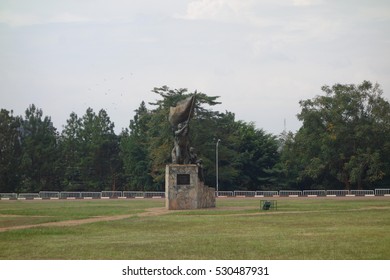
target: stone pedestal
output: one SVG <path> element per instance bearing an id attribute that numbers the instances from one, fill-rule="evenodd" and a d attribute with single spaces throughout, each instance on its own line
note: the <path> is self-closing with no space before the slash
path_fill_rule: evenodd
<path id="1" fill-rule="evenodd" d="M 215 207 L 215 189 L 204 185 L 204 183 L 199 179 L 198 172 L 198 166 L 193 164 L 184 165 L 174 164 L 166 165 L 165 184 L 166 209 L 171 210 L 195 209 Z"/>

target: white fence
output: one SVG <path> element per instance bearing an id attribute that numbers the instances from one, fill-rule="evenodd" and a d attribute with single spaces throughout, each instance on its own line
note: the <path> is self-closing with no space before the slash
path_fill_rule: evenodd
<path id="1" fill-rule="evenodd" d="M 18 199 L 31 199 L 40 198 L 39 193 L 20 193 L 22 194 L 18 194 Z"/>
<path id="2" fill-rule="evenodd" d="M 286 196 L 291 197 L 302 196 L 302 191 L 290 190 L 280 190 L 279 192 L 279 196 L 284 197 Z"/>
<path id="3" fill-rule="evenodd" d="M 234 196 L 237 197 L 254 197 L 256 195 L 256 191 L 234 191 Z"/>
<path id="4" fill-rule="evenodd" d="M 60 196 L 60 192 L 50 191 L 40 191 L 39 193 L 39 197 L 41 197 L 43 199 L 48 199 L 59 198 Z"/>
<path id="5" fill-rule="evenodd" d="M 144 198 L 164 198 L 165 196 L 165 192 L 145 192 L 144 194 Z"/>
<path id="6" fill-rule="evenodd" d="M 88 199 L 100 199 L 102 194 L 100 193 L 102 192 L 81 192 L 81 198 Z"/>
<path id="7" fill-rule="evenodd" d="M 349 194 L 349 191 L 347 190 L 327 190 L 326 193 L 327 196 L 345 196 Z"/>
<path id="8" fill-rule="evenodd" d="M 219 191 L 214 193 L 217 195 L 215 196 L 220 197 L 232 197 L 234 196 L 234 192 L 232 191 Z"/>
<path id="9" fill-rule="evenodd" d="M 138 191 L 123 191 L 123 197 L 128 198 L 144 198 L 144 192 Z"/>
<path id="10" fill-rule="evenodd" d="M 350 193 L 351 195 L 360 196 L 374 196 L 374 191 L 372 190 L 351 190 Z"/>
<path id="11" fill-rule="evenodd" d="M 0 199 L 8 200 L 11 199 L 17 199 L 17 193 L 0 193 Z"/>
<path id="12" fill-rule="evenodd" d="M 18 199 L 22 200 L 39 199 L 99 199 L 106 198 L 104 199 L 123 198 L 123 199 L 130 198 L 165 198 L 165 192 L 120 191 L 85 192 L 68 192 L 46 191 L 42 191 L 38 193 L 0 193 L 0 200 L 9 200 Z M 215 193 L 219 197 L 278 197 L 276 196 L 285 197 L 299 197 L 303 196 L 306 197 L 317 196 L 322 197 L 326 196 L 330 197 L 343 196 L 390 196 L 390 188 L 385 189 L 365 190 L 306 190 L 302 191 L 294 190 L 266 191 L 243 191 L 239 190 L 233 191 L 219 191 Z"/>
<path id="13" fill-rule="evenodd" d="M 314 196 L 326 196 L 326 191 L 324 190 L 304 190 L 303 192 L 303 196 L 309 196 L 307 197 Z"/>
<path id="14" fill-rule="evenodd" d="M 101 197 L 104 198 L 116 198 L 121 197 L 123 196 L 123 192 L 121 191 L 103 191 L 100 193 L 102 193 Z"/>
<path id="15" fill-rule="evenodd" d="M 255 196 L 258 197 L 270 197 L 277 196 L 279 195 L 278 191 L 256 191 Z"/>
<path id="16" fill-rule="evenodd" d="M 375 196 L 390 196 L 390 189 L 375 189 Z"/>
<path id="17" fill-rule="evenodd" d="M 83 197 L 81 196 L 81 192 L 61 192 L 59 198 L 64 199 L 75 199 Z"/>

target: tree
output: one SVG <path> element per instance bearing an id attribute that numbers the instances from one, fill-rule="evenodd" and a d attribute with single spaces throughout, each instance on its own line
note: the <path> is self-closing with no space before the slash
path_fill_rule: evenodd
<path id="1" fill-rule="evenodd" d="M 52 190 L 54 186 L 58 185 L 58 168 L 59 156 L 57 146 L 57 132 L 51 121 L 51 118 L 47 116 L 43 117 L 43 112 L 34 105 L 30 105 L 28 109 L 25 112 L 25 117 L 22 121 L 20 128 L 22 151 L 20 167 L 21 183 L 17 191 L 20 192 L 38 192 L 42 190 Z"/>
<path id="2" fill-rule="evenodd" d="M 136 113 L 133 120 L 130 121 L 130 132 L 127 130 L 123 132 L 120 145 L 120 155 L 123 162 L 125 176 L 127 180 L 129 189 L 136 190 L 151 190 L 154 188 L 153 179 L 150 174 L 150 165 L 151 159 L 149 158 L 148 147 L 148 123 L 150 119 L 150 114 L 145 105 L 143 100 L 140 106 L 136 111 Z"/>
<path id="3" fill-rule="evenodd" d="M 237 150 L 238 157 L 237 162 L 239 166 L 239 174 L 236 186 L 240 189 L 257 190 L 262 186 L 274 184 L 275 180 L 275 172 L 274 168 L 276 163 L 278 162 L 278 144 L 275 137 L 269 134 L 267 134 L 262 130 L 256 129 L 253 123 L 247 123 L 240 121 L 236 124 L 237 129 L 234 132 L 237 136 L 238 141 Z"/>
<path id="4" fill-rule="evenodd" d="M 89 107 L 82 118 L 78 118 L 76 114 L 72 113 L 63 131 L 61 139 L 62 147 L 62 152 L 65 159 L 65 176 L 63 182 L 65 189 L 69 190 L 90 191 L 112 190 L 116 188 L 116 181 L 121 168 L 121 164 L 119 156 L 119 137 L 114 134 L 114 125 L 110 120 L 105 110 L 101 109 L 97 114 Z"/>
<path id="5" fill-rule="evenodd" d="M 315 181 L 327 180 L 331 182 L 337 181 L 343 184 L 346 189 L 353 187 L 361 188 L 366 187 L 371 187 L 373 183 L 382 179 L 390 170 L 389 162 L 390 150 L 390 104 L 382 96 L 382 91 L 377 83 L 375 85 L 365 80 L 361 85 L 347 85 L 337 84 L 331 87 L 325 85 L 322 89 L 325 95 L 300 102 L 302 109 L 298 116 L 299 120 L 303 121 L 303 125 L 295 137 L 295 149 L 300 150 L 294 154 L 299 154 L 299 160 L 302 166 L 300 174 L 301 180 L 308 178 Z"/>
<path id="6" fill-rule="evenodd" d="M 10 112 L 4 109 L 1 109 L 0 114 L 0 192 L 13 192 L 20 182 L 20 169 L 19 169 L 21 157 L 21 142 L 20 133 L 21 117 L 14 117 L 12 111 Z"/>
<path id="7" fill-rule="evenodd" d="M 81 120 L 76 113 L 72 112 L 69 119 L 61 134 L 60 141 L 60 147 L 62 160 L 61 162 L 63 174 L 62 175 L 61 185 L 67 190 L 71 190 L 78 189 L 82 181 L 81 168 L 81 156 L 82 152 L 83 142 L 81 138 L 81 128 L 82 124 Z"/>
<path id="8" fill-rule="evenodd" d="M 210 111 L 194 119 L 192 131 L 198 133 L 191 133 L 192 140 L 198 152 L 198 156 L 203 159 L 204 171 L 204 175 L 206 183 L 211 186 L 216 187 L 216 144 L 219 138 L 220 140 L 218 151 L 218 171 L 219 175 L 218 178 L 220 187 L 219 190 L 233 190 L 236 183 L 237 176 L 239 176 L 239 167 L 237 149 L 237 140 L 235 115 L 230 112 L 221 113 L 219 112 Z"/>

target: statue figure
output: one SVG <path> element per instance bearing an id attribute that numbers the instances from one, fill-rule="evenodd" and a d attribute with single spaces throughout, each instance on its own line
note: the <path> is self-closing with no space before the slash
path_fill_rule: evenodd
<path id="1" fill-rule="evenodd" d="M 190 158 L 189 141 L 189 136 L 188 138 L 189 130 L 188 121 L 184 121 L 186 122 L 179 123 L 177 127 L 178 128 L 174 130 L 174 146 L 172 150 L 172 163 L 179 164 L 189 164 L 191 160 Z"/>
<path id="2" fill-rule="evenodd" d="M 190 147 L 189 134 L 189 123 L 191 118 L 193 114 L 195 99 L 195 95 L 190 97 L 177 103 L 175 107 L 170 107 L 169 117 L 168 119 L 172 127 L 174 139 L 174 146 L 171 153 L 172 159 L 172 163 L 177 164 L 195 164 L 199 167 L 198 170 L 198 175 L 201 181 L 203 181 L 203 171 L 202 160 L 198 158 L 194 148 Z"/>
<path id="3" fill-rule="evenodd" d="M 174 146 L 172 150 L 172 163 L 177 164 L 190 164 L 191 160 L 190 158 L 189 135 L 189 125 L 190 119 L 193 114 L 194 104 L 195 100 L 195 96 L 191 96 L 186 99 L 179 102 L 174 107 L 170 107 L 169 120 L 172 127 L 174 139 Z"/>

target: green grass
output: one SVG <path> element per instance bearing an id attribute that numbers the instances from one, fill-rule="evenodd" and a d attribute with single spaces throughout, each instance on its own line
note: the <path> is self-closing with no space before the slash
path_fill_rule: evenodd
<path id="1" fill-rule="evenodd" d="M 184 211 L 170 211 L 167 215 L 147 216 L 138 215 L 148 208 L 164 206 L 164 200 L 103 200 L 79 201 L 0 201 L 0 228 L 17 225 L 80 219 L 96 216 L 130 215 L 126 219 L 64 227 L 40 227 L 0 232 L 0 259 L 299 259 L 390 259 L 390 198 L 339 199 L 335 198 L 278 199 L 278 211 L 259 211 L 259 199 L 218 199 L 216 209 Z"/>

